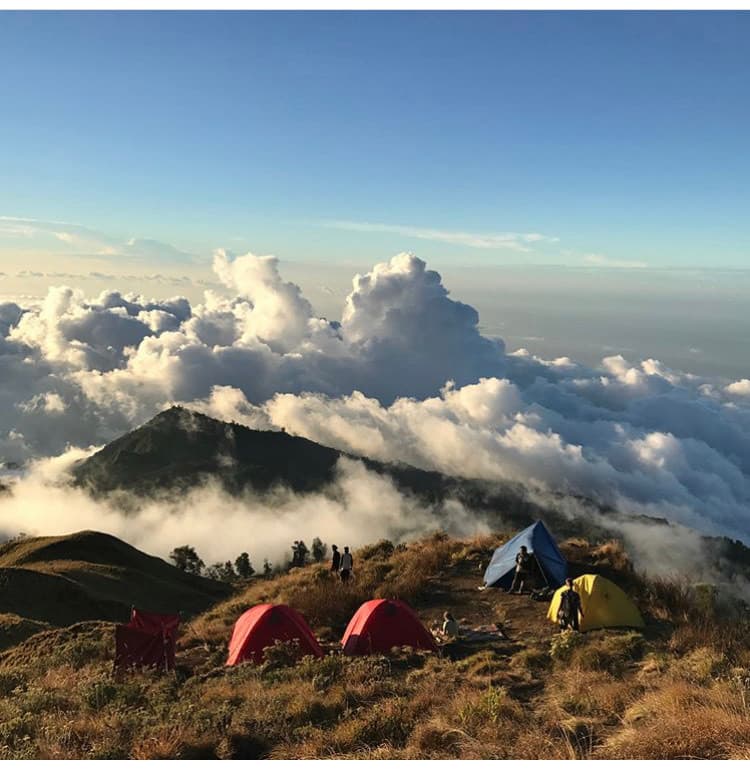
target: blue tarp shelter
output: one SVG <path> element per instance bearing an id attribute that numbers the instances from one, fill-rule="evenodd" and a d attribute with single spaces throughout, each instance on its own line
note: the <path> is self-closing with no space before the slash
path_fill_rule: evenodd
<path id="1" fill-rule="evenodd" d="M 513 579 L 515 568 L 515 559 L 522 546 L 526 546 L 528 550 L 535 558 L 547 586 L 554 588 L 562 586 L 567 575 L 567 563 L 560 553 L 555 541 L 541 521 L 536 521 L 495 551 L 484 575 L 485 586 L 493 586 L 509 589 Z"/>

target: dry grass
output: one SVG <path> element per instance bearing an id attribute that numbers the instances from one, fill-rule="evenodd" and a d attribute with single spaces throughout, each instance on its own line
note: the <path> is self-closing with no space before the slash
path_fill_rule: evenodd
<path id="1" fill-rule="evenodd" d="M 690 684 L 677 681 L 650 692 L 631 706 L 626 713 L 624 728 L 618 731 L 597 751 L 597 755 L 604 758 L 630 759 L 635 758 L 659 759 L 730 758 L 740 755 L 750 749 L 750 717 L 743 694 L 730 683 L 717 683 L 707 688 L 698 688 Z"/>
<path id="2" fill-rule="evenodd" d="M 34 634 L 21 645 L 0 654 L 0 757 L 9 758 L 427 758 L 590 758 L 745 757 L 750 755 L 749 670 L 750 639 L 742 622 L 728 621 L 680 581 L 628 578 L 651 623 L 645 633 L 609 631 L 559 637 L 544 620 L 545 605 L 476 591 L 480 564 L 486 562 L 498 539 L 482 537 L 460 541 L 438 534 L 402 548 L 383 541 L 355 553 L 356 577 L 346 586 L 329 577 L 324 566 L 311 566 L 270 579 L 258 579 L 189 623 L 180 640 L 177 674 L 132 673 L 116 681 L 111 674 L 112 627 L 103 623 L 90 623 Z M 454 659 L 404 650 L 384 656 L 346 659 L 334 647 L 349 617 L 365 599 L 397 595 L 415 606 L 425 622 L 453 604 L 476 606 L 475 620 L 508 615 L 513 639 L 467 649 Z M 305 658 L 292 665 L 282 652 L 268 664 L 223 668 L 226 646 L 234 621 L 247 607 L 262 602 L 286 602 L 298 608 L 330 648 L 324 659 Z M 576 556 L 626 575 L 630 572 L 622 546 L 613 542 L 596 546 L 580 540 L 566 545 Z"/>

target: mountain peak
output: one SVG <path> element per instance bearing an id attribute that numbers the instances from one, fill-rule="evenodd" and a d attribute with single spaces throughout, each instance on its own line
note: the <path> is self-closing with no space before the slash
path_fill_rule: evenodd
<path id="1" fill-rule="evenodd" d="M 112 442 L 74 468 L 74 482 L 98 494 L 117 491 L 139 494 L 154 494 L 166 490 L 182 490 L 202 484 L 210 477 L 218 479 L 229 492 L 239 492 L 248 487 L 261 492 L 276 486 L 284 486 L 296 491 L 316 490 L 332 481 L 336 463 L 342 453 L 303 438 L 291 436 L 284 432 L 254 430 L 235 423 L 226 423 L 175 404 L 146 423 Z"/>

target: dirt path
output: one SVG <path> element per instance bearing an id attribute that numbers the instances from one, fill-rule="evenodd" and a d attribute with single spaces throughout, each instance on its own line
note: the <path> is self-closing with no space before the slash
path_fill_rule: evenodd
<path id="1" fill-rule="evenodd" d="M 531 600 L 528 595 L 511 595 L 498 588 L 479 589 L 483 584 L 482 573 L 474 563 L 462 562 L 435 579 L 428 604 L 419 608 L 424 622 L 432 625 L 442 621 L 444 610 L 450 610 L 458 621 L 464 631 L 500 624 L 507 638 L 485 643 L 465 644 L 469 652 L 490 648 L 508 653 L 524 648 L 536 648 L 548 651 L 555 628 L 546 618 L 548 603 Z"/>

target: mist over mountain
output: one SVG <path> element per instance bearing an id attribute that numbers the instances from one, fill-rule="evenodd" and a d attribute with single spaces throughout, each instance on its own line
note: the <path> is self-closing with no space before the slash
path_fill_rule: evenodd
<path id="1" fill-rule="evenodd" d="M 516 483 L 454 477 L 405 465 L 386 464 L 366 458 L 359 458 L 286 433 L 253 430 L 237 423 L 225 423 L 177 405 L 72 466 L 72 485 L 88 492 L 101 503 L 116 503 L 137 522 L 145 500 L 163 508 L 165 501 L 177 508 L 191 500 L 191 493 L 219 487 L 234 504 L 245 505 L 246 534 L 254 530 L 258 502 L 278 511 L 275 527 L 262 522 L 273 536 L 288 517 L 286 503 L 297 498 L 306 517 L 298 526 L 308 534 L 319 529 L 318 507 L 312 506 L 322 495 L 342 508 L 350 523 L 345 529 L 346 541 L 356 546 L 363 542 L 359 500 L 369 500 L 372 511 L 363 516 L 382 515 L 373 527 L 394 540 L 419 535 L 434 527 L 468 535 L 489 530 L 519 529 L 540 518 L 560 537 L 585 536 L 594 542 L 616 537 L 625 541 L 640 568 L 651 572 L 691 574 L 692 578 L 739 585 L 740 591 L 750 590 L 750 550 L 740 542 L 703 536 L 691 530 L 645 514 L 626 514 L 586 498 L 540 490 Z M 221 509 L 211 515 L 221 529 L 227 529 Z M 389 520 L 387 510 L 403 512 L 398 522 Z"/>
<path id="2" fill-rule="evenodd" d="M 304 495 L 334 488 L 341 474 L 341 463 L 359 465 L 373 476 L 387 478 L 403 496 L 416 499 L 429 508 L 454 500 L 492 521 L 516 527 L 538 518 L 546 518 L 554 522 L 561 520 L 560 513 L 533 500 L 527 489 L 517 483 L 472 480 L 419 469 L 405 464 L 388 464 L 362 457 L 357 457 L 285 432 L 254 430 L 237 423 L 226 423 L 180 406 L 174 406 L 71 467 L 72 483 L 99 498 L 119 499 L 125 505 L 134 498 L 184 499 L 191 490 L 217 484 L 231 496 L 284 493 Z M 561 527 L 566 534 L 581 526 L 569 515 Z M 607 514 L 611 511 L 579 497 L 581 505 Z M 586 525 L 595 533 L 596 525 Z"/>

